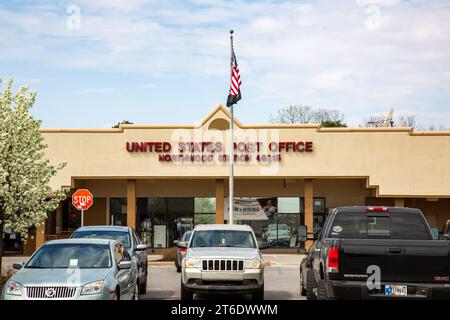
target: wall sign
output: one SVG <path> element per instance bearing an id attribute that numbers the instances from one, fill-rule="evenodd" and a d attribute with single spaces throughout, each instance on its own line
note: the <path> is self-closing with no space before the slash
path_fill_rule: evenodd
<path id="1" fill-rule="evenodd" d="M 160 162 L 211 162 L 215 161 L 224 162 L 229 162 L 229 157 L 222 142 L 205 142 L 180 142 L 173 144 L 169 142 L 126 142 L 126 150 L 130 153 L 157 153 Z M 282 160 L 282 153 L 308 153 L 313 152 L 313 142 L 309 141 L 294 141 L 292 142 L 270 142 L 266 144 L 262 142 L 234 142 L 234 149 L 235 152 L 234 157 L 235 162 L 248 162 L 252 161 L 263 162 L 278 162 Z"/>

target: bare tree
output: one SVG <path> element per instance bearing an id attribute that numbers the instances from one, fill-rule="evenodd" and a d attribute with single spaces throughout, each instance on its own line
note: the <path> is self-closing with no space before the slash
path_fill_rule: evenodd
<path id="1" fill-rule="evenodd" d="M 271 122 L 274 123 L 294 124 L 297 123 L 310 123 L 313 117 L 312 112 L 312 108 L 308 106 L 288 106 L 288 107 L 278 110 L 275 116 L 271 115 Z"/>
<path id="2" fill-rule="evenodd" d="M 320 108 L 316 109 L 309 106 L 291 106 L 279 109 L 275 116 L 271 115 L 271 122 L 274 123 L 297 124 L 305 124 L 316 123 L 321 124 L 325 122 L 334 123 L 338 123 L 344 126 L 344 115 L 339 112 L 340 111 L 329 109 L 322 109 Z"/>
<path id="3" fill-rule="evenodd" d="M 319 123 L 321 124 L 327 121 L 330 122 L 341 122 L 341 124 L 344 120 L 344 115 L 337 110 L 328 109 L 324 109 L 318 108 L 320 109 L 313 110 L 313 119 L 315 123 Z"/>
<path id="4" fill-rule="evenodd" d="M 410 127 L 414 130 L 419 130 L 421 126 L 420 125 L 417 120 L 416 115 L 412 114 L 402 114 L 392 119 L 392 121 L 388 121 L 388 125 L 386 123 L 386 117 L 381 115 L 370 116 L 370 117 L 363 119 L 362 123 L 361 123 L 360 127 L 384 127 L 389 126 L 396 127 Z"/>
<path id="5" fill-rule="evenodd" d="M 418 123 L 414 114 L 404 114 L 406 115 L 401 115 L 397 117 L 396 127 L 397 126 L 402 127 L 410 127 L 414 129 L 414 130 L 418 130 L 420 129 L 420 125 Z"/>
<path id="6" fill-rule="evenodd" d="M 430 131 L 450 131 L 450 127 L 446 127 L 442 125 L 438 126 L 431 125 L 428 129 Z"/>
<path id="7" fill-rule="evenodd" d="M 362 123 L 361 123 L 360 127 L 384 127 L 385 125 L 385 117 L 381 116 L 369 116 L 368 118 L 364 118 Z"/>

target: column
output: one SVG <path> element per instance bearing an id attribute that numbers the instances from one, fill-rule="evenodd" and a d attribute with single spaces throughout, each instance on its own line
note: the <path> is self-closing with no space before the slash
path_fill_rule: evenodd
<path id="1" fill-rule="evenodd" d="M 39 247 L 45 243 L 45 220 L 41 225 L 36 227 L 35 244 L 36 249 L 40 248 Z"/>
<path id="2" fill-rule="evenodd" d="M 224 224 L 224 211 L 225 191 L 225 183 L 224 179 L 216 179 L 215 195 L 216 197 L 216 223 L 219 224 Z"/>
<path id="3" fill-rule="evenodd" d="M 405 198 L 396 198 L 395 201 L 395 207 L 403 207 L 405 206 L 404 199 Z"/>
<path id="4" fill-rule="evenodd" d="M 128 180 L 127 181 L 127 226 L 134 228 L 136 228 L 136 180 L 134 179 L 130 179 Z"/>
<path id="5" fill-rule="evenodd" d="M 307 226 L 308 232 L 308 233 L 312 233 L 314 231 L 313 228 L 313 180 L 311 179 L 305 179 L 304 188 L 304 196 L 305 218 L 305 225 Z M 309 249 L 313 242 L 314 241 L 307 241 L 305 244 L 305 249 Z M 308 237 L 312 237 L 312 235 Z"/>

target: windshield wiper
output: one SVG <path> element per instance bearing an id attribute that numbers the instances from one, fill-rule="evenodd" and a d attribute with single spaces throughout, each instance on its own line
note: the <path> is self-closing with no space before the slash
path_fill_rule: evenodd
<path id="1" fill-rule="evenodd" d="M 44 269 L 47 267 L 39 266 L 28 266 L 24 268 L 40 269 Z"/>

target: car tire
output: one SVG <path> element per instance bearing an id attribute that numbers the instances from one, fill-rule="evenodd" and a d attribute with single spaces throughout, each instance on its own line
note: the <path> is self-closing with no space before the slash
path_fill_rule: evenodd
<path id="1" fill-rule="evenodd" d="M 134 293 L 133 296 L 133 300 L 139 300 L 139 298 L 140 286 L 138 282 L 136 282 L 135 287 Z"/>
<path id="2" fill-rule="evenodd" d="M 192 301 L 194 293 L 186 289 L 183 283 L 181 281 L 181 300 L 186 301 Z"/>
<path id="3" fill-rule="evenodd" d="M 146 294 L 147 290 L 147 282 L 148 274 L 146 271 L 145 275 L 145 279 L 139 286 L 139 294 Z"/>
<path id="4" fill-rule="evenodd" d="M 112 299 L 113 300 L 120 300 L 120 293 L 119 289 L 116 289 L 116 290 Z"/>
<path id="5" fill-rule="evenodd" d="M 319 280 L 317 283 L 317 299 L 320 300 L 329 300 L 329 298 L 327 292 L 326 285 L 324 280 Z"/>
<path id="6" fill-rule="evenodd" d="M 177 270 L 176 268 L 177 273 L 181 273 L 181 266 L 177 266 Z"/>
<path id="7" fill-rule="evenodd" d="M 316 282 L 314 278 L 313 270 L 309 270 L 307 271 L 306 288 L 306 296 L 307 300 L 317 300 L 317 297 L 315 293 L 314 294 L 314 290 L 316 287 Z"/>
<path id="8" fill-rule="evenodd" d="M 257 292 L 252 294 L 252 300 L 255 301 L 263 301 L 264 299 L 264 283 L 263 285 Z"/>
<path id="9" fill-rule="evenodd" d="M 300 295 L 302 296 L 306 296 L 306 290 L 304 286 L 303 275 L 303 273 L 301 269 L 300 270 L 300 284 L 299 282 L 300 288 Z"/>

